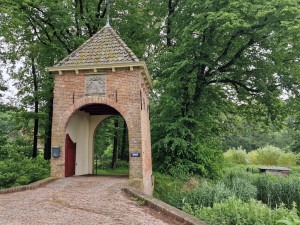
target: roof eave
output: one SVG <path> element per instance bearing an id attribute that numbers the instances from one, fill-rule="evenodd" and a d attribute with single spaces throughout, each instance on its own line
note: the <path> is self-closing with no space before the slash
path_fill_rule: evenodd
<path id="1" fill-rule="evenodd" d="M 75 65 L 67 66 L 60 66 L 48 67 L 48 71 L 51 72 L 57 72 L 61 75 L 63 71 L 75 71 L 75 73 L 79 73 L 80 70 L 93 70 L 97 73 L 97 69 L 112 69 L 113 72 L 116 68 L 124 68 L 129 67 L 130 69 L 136 67 L 142 67 L 144 70 L 145 74 L 143 74 L 145 80 L 149 88 L 152 89 L 153 85 L 151 80 L 150 75 L 145 62 L 144 61 L 140 61 L 138 62 L 134 62 L 116 63 L 104 64 L 84 65 L 79 65 L 73 66 Z"/>

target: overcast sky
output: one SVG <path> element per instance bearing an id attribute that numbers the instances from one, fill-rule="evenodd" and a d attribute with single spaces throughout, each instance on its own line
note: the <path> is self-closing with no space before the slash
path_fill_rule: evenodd
<path id="1" fill-rule="evenodd" d="M 13 98 L 15 101 L 16 97 L 17 89 L 13 86 L 14 82 L 7 73 L 6 70 L 5 66 L 0 64 L 0 67 L 1 73 L 3 77 L 4 83 L 8 89 L 7 91 L 3 92 L 3 97 L 1 97 L 1 101 L 5 103 L 8 103 L 12 101 Z"/>

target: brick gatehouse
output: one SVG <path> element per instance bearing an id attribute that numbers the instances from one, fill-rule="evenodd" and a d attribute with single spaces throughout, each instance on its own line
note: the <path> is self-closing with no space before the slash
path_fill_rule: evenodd
<path id="1" fill-rule="evenodd" d="M 52 151 L 59 148 L 59 155 L 52 154 L 51 165 L 51 176 L 62 178 L 67 176 L 89 174 L 93 174 L 94 149 L 93 151 L 94 134 L 97 127 L 103 120 L 112 115 L 120 115 L 125 119 L 128 128 L 130 157 L 129 162 L 129 182 L 147 194 L 151 194 L 152 186 L 152 168 L 149 113 L 149 90 L 151 86 L 151 80 L 145 63 L 139 60 L 121 39 L 117 33 L 108 25 L 103 28 L 71 54 L 49 70 L 54 75 L 54 94 L 52 136 Z"/>

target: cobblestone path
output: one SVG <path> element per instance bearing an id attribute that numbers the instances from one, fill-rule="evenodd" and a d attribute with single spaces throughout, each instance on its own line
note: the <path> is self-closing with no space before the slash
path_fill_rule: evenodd
<path id="1" fill-rule="evenodd" d="M 119 225 L 155 225 L 176 224 L 157 212 L 145 206 L 140 205 L 130 197 L 121 191 L 121 187 L 126 184 L 127 178 L 93 176 L 81 176 L 79 177 L 72 177 L 58 180 L 43 187 L 33 190 L 0 195 L 0 224 L 11 225 L 37 225 L 41 224 L 62 225 L 74 224 L 83 225 L 96 224 Z"/>

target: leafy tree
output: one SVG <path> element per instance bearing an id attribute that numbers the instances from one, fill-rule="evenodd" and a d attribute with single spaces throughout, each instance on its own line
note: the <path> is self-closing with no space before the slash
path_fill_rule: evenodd
<path id="1" fill-rule="evenodd" d="M 118 159 L 128 161 L 129 152 L 128 145 L 128 139 L 126 122 L 122 117 L 118 116 L 111 116 L 101 122 L 95 132 L 94 147 L 94 154 L 96 158 L 96 156 L 102 160 L 111 160 L 111 168 L 114 169 L 116 168 Z M 109 156 L 109 158 L 106 157 Z"/>
<path id="2" fill-rule="evenodd" d="M 219 137 L 228 127 L 226 115 L 231 112 L 240 114 L 248 120 L 263 122 L 267 124 L 271 122 L 281 122 L 285 115 L 285 104 L 280 98 L 287 93 L 291 96 L 299 94 L 299 73 L 297 69 L 299 65 L 299 44 L 296 37 L 299 32 L 299 6 L 297 0 L 287 1 L 270 1 L 266 2 L 234 0 L 216 1 L 199 1 L 189 0 L 185 1 L 173 1 L 176 5 L 168 18 L 167 41 L 164 51 L 159 57 L 155 77 L 156 88 L 153 107 L 153 128 L 154 152 L 157 160 L 167 167 L 176 167 L 174 158 L 181 159 L 187 159 L 191 162 L 198 162 L 191 152 L 195 143 L 215 146 L 220 141 Z"/>
<path id="3" fill-rule="evenodd" d="M 35 121 L 33 136 L 33 156 L 36 156 L 37 137 L 39 128 L 39 135 L 45 138 L 45 158 L 50 159 L 50 145 L 52 110 L 52 95 L 51 91 L 53 86 L 52 81 L 46 69 L 47 67 L 52 66 L 68 54 L 69 54 L 87 39 L 97 32 L 100 28 L 104 26 L 106 21 L 104 18 L 107 12 L 107 6 L 104 0 L 79 0 L 49 1 L 35 0 L 23 1 L 19 0 L 15 1 L 2 0 L 0 3 L 0 29 L 2 41 L 6 43 L 6 53 L 0 56 L 3 61 L 11 63 L 11 70 L 10 72 L 17 81 L 19 92 L 18 94 L 21 99 L 22 107 L 30 110 L 30 119 Z M 149 9 L 150 3 L 135 0 L 128 3 L 121 1 L 113 1 L 112 6 L 111 17 L 113 26 L 121 32 L 129 45 L 135 46 L 134 49 L 139 57 L 144 56 L 148 45 L 146 41 L 152 35 L 145 35 L 151 29 L 142 29 L 142 27 L 149 27 L 150 23 L 153 19 L 147 16 L 151 10 Z M 16 64 L 21 60 L 23 64 L 19 71 L 14 71 Z M 132 42 L 134 36 L 136 41 Z"/>

